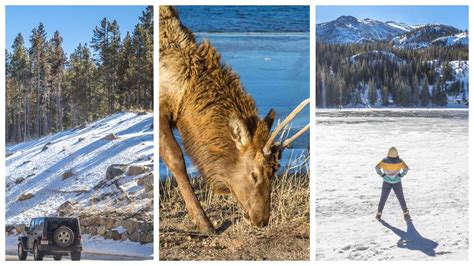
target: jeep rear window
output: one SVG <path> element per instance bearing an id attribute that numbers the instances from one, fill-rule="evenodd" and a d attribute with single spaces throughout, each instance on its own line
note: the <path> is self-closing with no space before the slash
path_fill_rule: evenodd
<path id="1" fill-rule="evenodd" d="M 68 227 L 75 232 L 79 231 L 77 229 L 78 227 L 77 220 L 73 219 L 48 219 L 47 222 L 47 230 L 48 232 L 52 232 L 54 231 L 61 226 L 65 226 Z"/>

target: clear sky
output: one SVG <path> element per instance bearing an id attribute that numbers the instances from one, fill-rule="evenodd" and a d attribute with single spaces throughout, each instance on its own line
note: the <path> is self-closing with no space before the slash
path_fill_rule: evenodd
<path id="1" fill-rule="evenodd" d="M 415 24 L 438 23 L 453 26 L 462 30 L 468 29 L 468 6 L 316 6 L 316 19 L 317 23 L 327 22 L 335 19 L 343 15 L 350 15 L 360 19 L 369 18 L 384 21 L 390 21 L 403 22 L 409 24 Z"/>
<path id="2" fill-rule="evenodd" d="M 101 18 L 106 17 L 110 20 L 117 20 L 119 25 L 122 38 L 124 37 L 127 31 L 133 32 L 134 27 L 139 22 L 139 17 L 147 6 L 6 6 L 6 48 L 10 51 L 15 37 L 21 32 L 25 40 L 25 46 L 30 47 L 29 39 L 32 29 L 38 26 L 39 22 L 43 22 L 49 39 L 53 36 L 54 33 L 57 29 L 63 37 L 63 48 L 68 55 L 73 52 L 79 42 L 83 43 L 85 42 L 90 43 L 93 33 L 93 29 L 100 24 Z"/>

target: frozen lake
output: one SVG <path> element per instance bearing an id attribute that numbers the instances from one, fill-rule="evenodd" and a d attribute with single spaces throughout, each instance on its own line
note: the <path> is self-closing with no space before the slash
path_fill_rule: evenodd
<path id="1" fill-rule="evenodd" d="M 462 260 L 468 259 L 468 110 L 417 109 L 409 110 L 398 109 L 366 110 L 357 110 L 318 110 L 315 129 L 317 133 L 314 156 L 316 156 L 316 232 L 316 259 L 321 260 L 339 260 L 343 259 L 364 260 Z M 384 157 L 390 146 L 397 146 L 401 158 L 412 168 L 402 182 L 407 203 L 413 219 L 413 224 L 407 224 L 403 219 L 402 212 L 393 193 L 389 197 L 382 217 L 386 223 L 380 223 L 374 219 L 381 191 L 382 179 L 375 173 L 374 166 Z"/>
<path id="2" fill-rule="evenodd" d="M 205 38 L 209 39 L 221 54 L 223 62 L 231 66 L 236 73 L 238 73 L 245 88 L 252 96 L 256 102 L 262 117 L 272 108 L 276 110 L 276 120 L 285 118 L 300 102 L 309 97 L 309 33 L 242 33 L 199 33 L 195 35 L 199 41 Z M 292 148 L 284 152 L 281 164 L 282 168 L 295 157 L 299 157 L 309 146 L 309 134 L 307 133 L 293 143 Z M 295 132 L 309 123 L 309 106 L 292 122 L 292 132 Z M 168 171 L 160 159 L 160 178 L 169 175 Z M 190 172 L 194 172 L 194 168 L 188 163 Z"/>

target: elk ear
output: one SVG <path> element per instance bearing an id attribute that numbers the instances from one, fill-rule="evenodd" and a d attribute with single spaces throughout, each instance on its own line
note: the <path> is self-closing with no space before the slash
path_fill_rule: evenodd
<path id="1" fill-rule="evenodd" d="M 229 123 L 230 124 L 231 132 L 232 139 L 234 140 L 236 147 L 240 150 L 246 145 L 250 143 L 250 136 L 249 132 L 247 128 L 244 124 L 242 120 L 238 119 L 231 119 Z"/>
<path id="2" fill-rule="evenodd" d="M 275 113 L 274 109 L 270 109 L 267 115 L 264 119 L 264 123 L 265 122 L 267 126 L 269 131 L 271 131 L 272 126 L 275 118 Z"/>

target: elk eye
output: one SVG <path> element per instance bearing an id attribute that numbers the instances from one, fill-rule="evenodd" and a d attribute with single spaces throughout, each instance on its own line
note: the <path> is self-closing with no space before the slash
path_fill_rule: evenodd
<path id="1" fill-rule="evenodd" d="M 255 184 L 256 182 L 257 184 L 258 179 L 256 174 L 253 172 L 251 172 L 251 176 Z"/>

